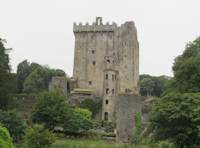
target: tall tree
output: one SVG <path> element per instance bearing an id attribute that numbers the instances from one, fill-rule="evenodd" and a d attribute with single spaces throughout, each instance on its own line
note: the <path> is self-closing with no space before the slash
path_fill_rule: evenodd
<path id="1" fill-rule="evenodd" d="M 17 69 L 17 88 L 19 93 L 22 93 L 23 89 L 23 84 L 26 78 L 30 73 L 31 69 L 30 68 L 30 63 L 26 60 L 22 61 L 22 62 L 18 64 Z"/>
<path id="2" fill-rule="evenodd" d="M 4 43 L 4 42 L 1 38 L 0 40 L 0 108 L 6 108 L 8 106 L 9 98 L 10 91 L 9 86 L 7 82 L 8 81 L 10 80 L 10 72 L 9 59 L 8 50 L 10 49 L 5 48 Z"/>
<path id="3" fill-rule="evenodd" d="M 200 37 L 195 40 L 187 45 L 182 55 L 178 56 L 175 60 L 175 62 L 173 66 L 174 76 L 173 80 L 168 90 L 166 91 L 164 96 L 154 105 L 152 113 L 151 122 L 154 128 L 154 132 L 156 136 L 156 138 L 161 139 L 167 139 L 173 141 L 176 145 L 177 148 L 189 148 L 200 147 L 200 117 L 200 58 Z"/>
<path id="4" fill-rule="evenodd" d="M 174 76 L 174 81 L 173 85 L 174 89 L 177 89 L 177 91 L 184 92 L 200 92 L 200 37 L 197 38 L 197 39 L 190 43 L 186 45 L 186 48 L 182 55 L 178 56 L 175 60 L 175 62 L 173 66 Z"/>

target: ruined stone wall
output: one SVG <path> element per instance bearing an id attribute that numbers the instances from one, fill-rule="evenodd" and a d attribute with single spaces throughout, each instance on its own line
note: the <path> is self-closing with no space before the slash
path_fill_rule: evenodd
<path id="1" fill-rule="evenodd" d="M 50 83 L 49 84 L 49 91 L 54 91 L 58 89 L 63 91 L 61 92 L 65 95 L 63 96 L 68 96 L 69 92 L 69 89 L 67 84 L 68 82 L 67 78 L 63 77 L 53 77 Z"/>
<path id="2" fill-rule="evenodd" d="M 136 112 L 141 112 L 141 98 L 140 96 L 129 94 L 131 95 L 125 94 L 119 94 L 116 101 L 116 119 L 117 141 L 120 142 L 130 142 L 132 139 L 134 135 L 133 136 L 134 125 L 135 119 L 134 119 Z"/>

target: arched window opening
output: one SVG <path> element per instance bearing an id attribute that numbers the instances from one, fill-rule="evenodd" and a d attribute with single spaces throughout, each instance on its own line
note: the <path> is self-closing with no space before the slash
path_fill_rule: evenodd
<path id="1" fill-rule="evenodd" d="M 108 102 L 110 101 L 106 100 L 106 104 L 110 103 Z"/>
<path id="2" fill-rule="evenodd" d="M 109 88 L 106 88 L 106 94 L 109 94 Z"/>

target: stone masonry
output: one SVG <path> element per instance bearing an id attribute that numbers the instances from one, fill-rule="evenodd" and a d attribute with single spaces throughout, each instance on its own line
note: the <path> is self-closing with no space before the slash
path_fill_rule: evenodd
<path id="1" fill-rule="evenodd" d="M 73 77 L 67 79 L 59 77 L 53 78 L 49 86 L 50 91 L 51 90 L 58 88 L 62 89 L 68 100 L 71 105 L 76 105 L 86 99 L 91 99 L 102 102 L 102 120 L 113 122 L 116 126 L 116 130 L 117 141 L 126 142 L 130 141 L 133 137 L 134 121 L 134 116 L 136 112 L 141 112 L 141 104 L 142 99 L 139 95 L 139 88 L 138 84 L 139 78 L 139 44 L 137 38 L 137 31 L 134 22 L 126 22 L 119 26 L 115 23 L 109 24 L 110 23 L 103 24 L 101 17 L 97 17 L 95 21 L 91 25 L 87 23 L 83 25 L 82 22 L 78 24 L 74 23 L 73 30 L 75 38 L 74 63 Z"/>
<path id="2" fill-rule="evenodd" d="M 75 46 L 73 78 L 77 80 L 77 84 L 78 88 L 85 89 L 92 89 L 94 94 L 99 97 L 103 99 L 102 120 L 114 121 L 115 112 L 116 98 L 119 93 L 127 93 L 137 95 L 138 93 L 139 69 L 139 44 L 137 40 L 137 31 L 134 22 L 126 22 L 118 27 L 116 23 L 108 24 L 110 23 L 103 24 L 101 17 L 97 17 L 95 22 L 91 26 L 87 23 L 84 25 L 81 23 L 78 24 L 74 23 L 73 30 L 75 38 Z"/>

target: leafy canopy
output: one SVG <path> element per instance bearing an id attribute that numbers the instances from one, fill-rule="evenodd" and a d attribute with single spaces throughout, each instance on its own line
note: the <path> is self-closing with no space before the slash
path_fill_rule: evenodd
<path id="1" fill-rule="evenodd" d="M 11 135 L 11 136 L 15 142 L 16 142 L 21 139 L 24 134 L 26 128 L 26 124 L 25 123 L 21 117 L 15 110 L 5 111 L 0 110 L 0 123 L 2 123 L 9 131 Z"/>
<path id="2" fill-rule="evenodd" d="M 3 148 L 13 148 L 12 138 L 11 138 L 9 133 L 7 129 L 4 127 L 0 125 L 0 147 Z"/>
<path id="3" fill-rule="evenodd" d="M 200 37 L 193 41 L 188 44 L 187 44 L 186 48 L 182 55 L 178 56 L 175 60 L 175 62 L 173 66 L 174 75 L 174 79 L 173 88 L 180 92 L 200 92 Z"/>
<path id="4" fill-rule="evenodd" d="M 41 125 L 34 125 L 34 126 L 27 129 L 25 137 L 25 146 L 27 146 L 29 148 L 41 148 L 39 147 L 46 148 L 50 148 L 51 146 L 55 141 L 55 137 L 53 133 L 46 129 Z"/>
<path id="5" fill-rule="evenodd" d="M 172 141 L 179 147 L 188 146 L 186 147 L 192 146 L 190 147 L 195 146 L 192 144 L 200 144 L 200 111 L 200 93 L 183 93 L 185 94 L 177 93 L 170 93 L 162 97 L 160 101 L 155 104 L 152 113 L 151 122 L 155 130 L 156 138 L 163 140 L 168 139 Z"/>
<path id="6" fill-rule="evenodd" d="M 63 116 L 67 116 L 68 114 L 68 108 L 69 108 L 65 101 L 65 98 L 58 93 L 60 92 L 46 92 L 42 93 L 38 96 L 36 104 L 32 113 L 32 118 L 34 122 L 46 124 L 44 125 L 52 130 L 56 125 L 61 123 L 63 118 Z"/>

